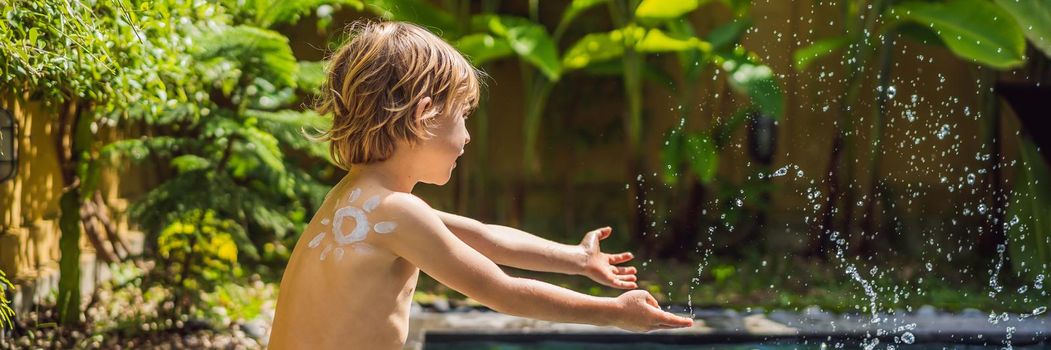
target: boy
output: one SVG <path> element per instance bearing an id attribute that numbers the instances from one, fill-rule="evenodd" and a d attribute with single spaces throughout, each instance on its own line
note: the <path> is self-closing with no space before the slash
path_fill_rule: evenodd
<path id="1" fill-rule="evenodd" d="M 407 337 L 410 304 L 420 269 L 444 284 L 502 313 L 553 321 L 609 325 L 635 331 L 688 327 L 693 320 L 662 311 L 649 293 L 637 289 L 615 298 L 592 297 L 539 281 L 507 276 L 496 264 L 534 270 L 585 275 L 603 284 L 624 289 L 635 289 L 635 268 L 614 266 L 632 259 L 631 253 L 607 254 L 600 252 L 598 241 L 610 235 L 609 227 L 589 232 L 579 246 L 562 245 L 507 227 L 482 224 L 474 220 L 437 211 L 410 193 L 416 183 L 445 184 L 470 138 L 464 123 L 479 98 L 479 73 L 455 49 L 426 30 L 403 22 L 356 23 L 351 29 L 352 39 L 332 57 L 320 111 L 333 115 L 333 127 L 321 136 L 332 143 L 330 151 L 338 166 L 350 171 L 330 192 L 296 246 L 283 276 L 269 347 L 273 349 L 401 349 Z"/>

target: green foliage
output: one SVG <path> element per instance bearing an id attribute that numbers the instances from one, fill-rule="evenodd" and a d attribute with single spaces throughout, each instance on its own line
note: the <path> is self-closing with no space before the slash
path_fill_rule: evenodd
<path id="1" fill-rule="evenodd" d="M 712 29 L 707 36 L 707 40 L 712 46 L 712 50 L 722 50 L 729 49 L 736 45 L 747 30 L 751 28 L 753 24 L 751 20 L 747 18 L 738 18 Z M 687 22 L 681 21 L 671 23 L 679 23 L 679 26 L 688 27 Z"/>
<path id="2" fill-rule="evenodd" d="M 953 0 L 934 2 L 909 1 L 887 9 L 884 14 L 891 19 L 882 30 L 883 35 L 895 31 L 925 44 L 944 45 L 960 58 L 999 69 L 1008 69 L 1020 66 L 1025 60 L 1025 37 L 1029 38 L 1035 46 L 1046 54 L 1051 55 L 1051 38 L 1046 33 L 1051 32 L 1051 1 L 1045 0 L 1024 1 L 1000 0 L 993 2 L 978 0 Z M 852 44 L 848 36 L 820 39 L 794 53 L 796 69 L 804 71 L 812 61 Z"/>
<path id="3" fill-rule="evenodd" d="M 298 64 L 298 70 L 299 74 L 296 77 L 296 86 L 303 91 L 318 91 L 325 79 L 325 62 L 299 61 Z"/>
<path id="4" fill-rule="evenodd" d="M 279 33 L 263 28 L 242 25 L 232 27 L 224 26 L 210 30 L 198 38 L 199 52 L 194 53 L 196 59 L 207 65 L 204 72 L 205 79 L 213 84 L 221 84 L 223 93 L 230 94 L 234 88 L 245 83 L 240 79 L 251 80 L 249 84 L 258 88 L 267 88 L 271 90 L 258 95 L 262 98 L 275 89 L 286 87 L 294 88 L 299 67 L 285 37 Z M 249 95 L 257 95 L 247 88 L 245 93 Z"/>
<path id="5" fill-rule="evenodd" d="M 637 19 L 644 21 L 656 21 L 676 19 L 694 10 L 708 0 L 691 0 L 673 1 L 651 0 L 642 0 L 634 12 Z"/>
<path id="6" fill-rule="evenodd" d="M 52 104 L 75 100 L 92 101 L 96 113 L 120 113 L 132 101 L 140 101 L 142 105 L 163 105 L 181 96 L 165 94 L 169 82 L 184 79 L 181 58 L 177 53 L 184 42 L 174 35 L 183 19 L 196 20 L 198 15 L 215 9 L 213 5 L 205 4 L 195 9 L 191 3 L 172 3 L 101 1 L 91 3 L 15 0 L 0 4 L 0 9 L 5 15 L 5 21 L 0 22 L 0 82 L 9 87 L 26 88 L 39 99 Z"/>
<path id="7" fill-rule="evenodd" d="M 238 249 L 233 237 L 243 237 L 242 227 L 232 220 L 217 218 L 216 212 L 203 210 L 184 211 L 181 216 L 175 219 L 159 234 L 157 246 L 160 257 L 166 261 L 164 275 L 169 283 L 191 290 L 211 290 L 214 285 L 239 273 L 237 266 Z"/>
<path id="8" fill-rule="evenodd" d="M 13 322 L 11 318 L 15 316 L 13 309 L 10 307 L 11 302 L 7 297 L 7 292 L 15 287 L 6 277 L 6 274 L 0 269 L 0 329 L 13 327 Z"/>
<path id="9" fill-rule="evenodd" d="M 651 29 L 654 39 L 640 41 L 640 52 L 676 52 L 684 76 L 683 82 L 670 84 L 688 94 L 703 72 L 709 67 L 727 72 L 727 81 L 735 92 L 748 96 L 752 105 L 737 112 L 725 122 L 705 131 L 688 131 L 679 126 L 669 131 L 662 147 L 662 180 L 669 184 L 677 183 L 685 169 L 689 168 L 700 183 L 707 184 L 713 181 L 718 170 L 719 150 L 731 133 L 739 128 L 754 111 L 771 118 L 780 119 L 784 113 L 784 98 L 773 72 L 768 66 L 761 64 L 758 56 L 738 44 L 740 38 L 751 25 L 750 19 L 741 17 L 717 27 L 708 33 L 707 40 L 697 39 L 691 25 L 687 21 L 665 18 L 664 23 L 668 28 L 667 33 Z M 684 96 L 681 104 L 688 105 L 695 103 L 689 100 L 690 96 Z"/>
<path id="10" fill-rule="evenodd" d="M 981 0 L 953 0 L 944 2 L 909 2 L 898 5 L 888 10 L 889 14 L 904 21 L 914 21 L 933 30 L 953 53 L 965 59 L 1000 69 L 1008 69 L 1022 65 L 1025 59 L 1025 38 L 1023 32 L 1012 18 L 1011 14 L 993 2 Z"/>
<path id="11" fill-rule="evenodd" d="M 1014 193 L 1007 208 L 1007 230 L 1009 251 L 1014 269 L 1029 279 L 1047 278 L 1051 262 L 1051 181 L 1051 168 L 1046 164 L 1032 141 L 1022 139 L 1020 147 L 1022 163 L 1013 192 Z"/>
<path id="12" fill-rule="evenodd" d="M 1024 34 L 1033 44 L 1037 48 L 1043 52 L 1047 56 L 1051 57 L 1051 23 L 1051 0 L 1029 0 L 1025 1 L 1003 0 L 995 0 L 995 3 L 999 5 L 1007 12 L 1011 14 L 1022 30 Z"/>
<path id="13" fill-rule="evenodd" d="M 474 65 L 482 65 L 490 61 L 501 59 L 509 56 L 514 53 L 509 43 L 505 40 L 500 40 L 488 33 L 477 33 L 465 36 L 456 41 L 454 45 L 458 50 L 471 60 Z"/>
<path id="14" fill-rule="evenodd" d="M 747 94 L 755 108 L 765 116 L 776 119 L 782 118 L 784 109 L 784 98 L 771 69 L 767 66 L 760 63 L 756 55 L 745 51 L 743 47 L 739 47 L 727 54 L 720 53 L 714 56 L 714 63 L 728 73 L 730 86 L 740 93 Z"/>
<path id="15" fill-rule="evenodd" d="M 240 263 L 284 258 L 293 233 L 301 229 L 326 190 L 315 178 L 329 170 L 326 145 L 306 139 L 302 133 L 326 126 L 323 115 L 289 109 L 300 97 L 312 95 L 324 79 L 323 62 L 297 62 L 286 38 L 268 27 L 293 22 L 313 11 L 323 22 L 335 8 L 344 5 L 362 9 L 362 2 L 351 0 L 254 1 L 206 3 L 126 1 L 117 0 L 64 3 L 15 0 L 0 5 L 8 20 L 0 24 L 0 81 L 4 86 L 28 89 L 35 98 L 50 104 L 69 103 L 82 106 L 73 137 L 74 163 L 67 166 L 75 170 L 81 186 L 63 197 L 63 273 L 60 300 L 71 321 L 78 319 L 76 257 L 79 231 L 77 198 L 92 196 L 101 167 L 127 159 L 171 170 L 175 173 L 132 205 L 131 218 L 149 234 L 148 247 L 168 258 L 190 257 L 186 280 L 209 279 L 220 261 L 234 269 Z M 93 139 L 99 128 L 119 126 L 147 132 L 103 146 Z M 206 230 L 191 234 L 179 230 L 195 219 L 207 227 L 222 226 L 226 236 L 209 236 Z M 191 237 L 201 238 L 200 244 L 176 245 Z M 187 255 L 174 247 L 206 250 Z M 271 254 L 258 254 L 266 246 Z M 207 250 L 219 247 L 220 255 Z"/>
<path id="16" fill-rule="evenodd" d="M 259 318 L 267 307 L 267 303 L 272 303 L 277 297 L 277 285 L 270 283 L 265 283 L 257 280 L 249 284 L 225 283 L 216 286 L 213 292 L 201 294 L 203 306 L 196 314 L 203 319 L 210 320 L 218 326 L 227 326 L 234 322 L 244 322 Z"/>
<path id="17" fill-rule="evenodd" d="M 150 138 L 120 140 L 101 149 L 103 159 L 112 162 L 122 157 L 141 161 L 158 160 L 178 173 L 149 192 L 131 207 L 130 216 L 156 240 L 159 253 L 168 255 L 165 245 L 195 236 L 173 235 L 175 228 L 185 228 L 192 219 L 206 223 L 215 220 L 223 225 L 224 238 L 217 238 L 224 250 L 235 246 L 242 259 L 210 259 L 205 251 L 202 260 L 191 260 L 188 279 L 200 278 L 206 280 L 215 275 L 216 261 L 236 267 L 245 262 L 258 263 L 284 259 L 288 245 L 297 238 L 289 233 L 300 231 L 313 210 L 322 201 L 326 188 L 315 178 L 329 166 L 326 144 L 309 140 L 305 134 L 328 126 L 326 118 L 313 112 L 288 109 L 300 96 L 313 94 L 324 79 L 323 62 L 298 62 L 293 55 L 287 38 L 272 30 L 258 26 L 286 22 L 290 10 L 277 10 L 283 15 L 253 13 L 250 7 L 231 9 L 234 18 L 220 17 L 212 21 L 196 23 L 181 33 L 193 44 L 186 49 L 186 74 L 195 78 L 180 87 L 180 94 L 196 97 L 196 109 L 177 103 L 170 105 L 151 121 L 154 136 Z M 284 4 L 298 13 L 310 12 L 304 8 L 327 2 L 305 1 L 298 5 Z M 188 246 L 204 249 L 215 246 L 202 243 Z M 260 254 L 260 251 L 285 252 L 277 255 Z M 227 252 L 215 257 L 233 256 Z"/>
<path id="18" fill-rule="evenodd" d="M 714 180 L 718 167 L 719 155 L 716 143 L 705 133 L 690 133 L 680 128 L 676 128 L 668 133 L 661 151 L 661 156 L 663 163 L 662 180 L 669 184 L 676 183 L 680 177 L 684 165 L 689 168 L 701 183 L 709 183 Z"/>
<path id="19" fill-rule="evenodd" d="M 472 18 L 473 26 L 478 29 L 487 31 L 496 37 L 505 40 L 508 47 L 522 59 L 531 64 L 547 76 L 550 81 L 557 81 L 561 74 L 561 66 L 559 62 L 559 54 L 554 42 L 548 34 L 544 26 L 524 18 L 507 16 L 485 15 L 477 15 Z"/>
<path id="20" fill-rule="evenodd" d="M 724 285 L 728 280 L 734 276 L 736 269 L 733 265 L 719 265 L 711 267 L 711 273 L 716 285 Z"/>
<path id="21" fill-rule="evenodd" d="M 223 8 L 227 10 L 233 18 L 233 23 L 243 23 L 258 27 L 266 28 L 285 23 L 295 23 L 303 16 L 315 12 L 321 21 L 327 19 L 331 21 L 330 17 L 332 12 L 345 5 L 360 11 L 364 8 L 364 3 L 359 0 L 307 0 L 285 1 L 261 0 L 226 0 L 222 2 Z"/>
<path id="22" fill-rule="evenodd" d="M 563 58 L 563 66 L 567 69 L 578 69 L 586 67 L 591 64 L 605 61 L 623 56 L 625 49 L 631 49 L 644 53 L 678 52 L 691 50 L 710 51 L 712 45 L 696 37 L 682 38 L 673 38 L 660 29 L 656 28 L 647 28 L 631 25 L 623 28 L 604 33 L 595 33 L 587 35 L 572 45 Z"/>
<path id="23" fill-rule="evenodd" d="M 841 49 L 849 44 L 850 39 L 845 36 L 837 36 L 816 40 L 811 44 L 805 47 L 798 49 L 793 55 L 795 68 L 800 72 L 805 71 L 812 62 L 820 58 L 833 53 Z"/>

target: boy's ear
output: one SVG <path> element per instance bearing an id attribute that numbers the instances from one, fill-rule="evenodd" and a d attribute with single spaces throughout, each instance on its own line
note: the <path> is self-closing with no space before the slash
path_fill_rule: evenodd
<path id="1" fill-rule="evenodd" d="M 429 118 L 428 111 L 432 105 L 432 99 L 429 97 L 424 97 L 417 103 L 414 115 L 416 121 L 421 122 L 424 120 Z"/>

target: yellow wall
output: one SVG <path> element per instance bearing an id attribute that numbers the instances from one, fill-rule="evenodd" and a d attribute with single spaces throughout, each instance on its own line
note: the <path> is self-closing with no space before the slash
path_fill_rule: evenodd
<path id="1" fill-rule="evenodd" d="M 53 119 L 56 114 L 39 103 L 27 102 L 26 97 L 7 94 L 0 97 L 0 108 L 4 108 L 11 112 L 17 123 L 18 172 L 16 178 L 0 184 L 0 240 L 0 267 L 13 279 L 31 278 L 57 270 L 58 251 L 57 247 L 58 233 L 57 225 L 58 203 L 62 185 Z"/>

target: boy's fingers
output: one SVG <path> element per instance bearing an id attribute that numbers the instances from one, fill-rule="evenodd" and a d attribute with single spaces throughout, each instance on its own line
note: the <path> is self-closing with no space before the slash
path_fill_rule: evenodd
<path id="1" fill-rule="evenodd" d="M 637 277 L 634 275 L 621 275 L 616 277 L 617 280 L 629 282 L 633 282 L 637 281 Z"/>
<path id="2" fill-rule="evenodd" d="M 678 316 L 668 312 L 664 312 L 659 322 L 663 325 L 668 325 L 673 326 L 676 328 L 685 327 L 689 327 L 693 325 L 693 320 L 689 318 Z"/>
<path id="3" fill-rule="evenodd" d="M 618 264 L 623 263 L 629 261 L 633 259 L 633 254 L 629 252 L 625 252 L 617 254 L 610 254 L 609 259 L 610 264 Z"/>
<path id="4" fill-rule="evenodd" d="M 633 275 L 637 273 L 637 271 L 635 267 L 629 266 L 625 267 L 619 266 L 613 266 L 612 269 L 613 272 L 618 275 Z"/>
<path id="5" fill-rule="evenodd" d="M 603 240 L 607 238 L 611 235 L 612 230 L 611 227 L 606 227 L 598 229 L 600 235 L 599 236 L 599 240 Z"/>
<path id="6" fill-rule="evenodd" d="M 633 289 L 637 288 L 637 287 L 636 283 L 615 278 L 610 280 L 612 280 L 611 286 L 616 288 L 625 289 Z"/>

